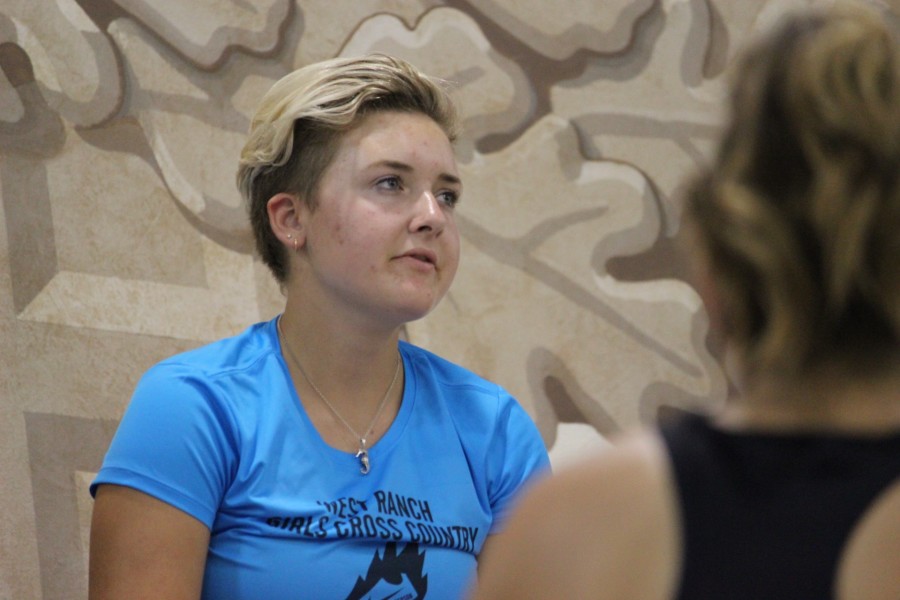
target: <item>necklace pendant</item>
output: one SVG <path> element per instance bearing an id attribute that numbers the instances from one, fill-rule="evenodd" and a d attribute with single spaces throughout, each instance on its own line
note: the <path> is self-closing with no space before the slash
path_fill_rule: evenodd
<path id="1" fill-rule="evenodd" d="M 364 475 L 368 474 L 370 471 L 370 463 L 368 453 L 365 448 L 360 448 L 357 452 L 355 456 L 359 459 L 361 464 L 360 473 Z"/>

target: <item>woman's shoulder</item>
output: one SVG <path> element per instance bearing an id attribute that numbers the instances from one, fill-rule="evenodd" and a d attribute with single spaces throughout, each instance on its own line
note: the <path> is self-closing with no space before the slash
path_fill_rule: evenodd
<path id="1" fill-rule="evenodd" d="M 464 367 L 424 349 L 401 341 L 401 351 L 412 368 L 412 373 L 408 373 L 407 383 L 418 398 L 427 399 L 426 405 L 442 412 L 442 421 L 453 424 L 458 432 L 469 440 L 494 441 L 499 434 L 515 437 L 518 445 L 536 448 L 543 445 L 534 421 L 520 401 L 502 386 L 485 378 Z"/>
<path id="2" fill-rule="evenodd" d="M 497 394 L 503 388 L 499 385 L 476 373 L 470 369 L 409 342 L 401 341 L 400 346 L 401 351 L 423 376 L 429 377 L 444 386 L 467 387 L 485 391 L 493 395 Z"/>
<path id="3" fill-rule="evenodd" d="M 837 580 L 837 597 L 842 599 L 869 600 L 886 600 L 900 597 L 900 476 L 890 487 L 883 491 L 857 524 L 845 548 L 840 561 Z"/>
<path id="4" fill-rule="evenodd" d="M 148 375 L 165 375 L 173 373 L 194 374 L 208 378 L 220 374 L 244 370 L 257 364 L 260 359 L 270 356 L 279 348 L 273 320 L 254 324 L 232 336 L 220 339 L 168 357 L 157 363 L 148 371 Z"/>
<path id="5" fill-rule="evenodd" d="M 506 582 L 516 580 L 517 591 L 533 598 L 567 597 L 572 598 L 629 598 L 633 599 L 669 597 L 676 581 L 679 551 L 678 517 L 664 445 L 655 432 L 641 431 L 618 436 L 611 447 L 540 482 L 524 498 L 499 543 L 496 554 L 485 560 L 485 590 L 494 590 L 496 581 L 503 580 L 494 571 L 506 571 Z M 542 542 L 534 551 L 520 552 L 524 545 L 534 546 L 535 539 Z M 501 597 L 487 594 L 483 598 Z"/>
<path id="6" fill-rule="evenodd" d="M 657 530 L 675 507 L 668 456 L 658 432 L 641 430 L 623 433 L 613 437 L 611 446 L 560 471 L 545 483 L 545 489 L 536 492 L 534 502 L 548 504 L 561 497 L 567 498 L 572 511 L 562 511 L 560 516 L 571 521 L 570 526 L 576 528 L 585 526 L 587 520 L 595 533 L 607 528 L 607 535 L 590 537 L 614 540 L 615 532 L 627 532 L 628 537 L 642 529 Z"/>

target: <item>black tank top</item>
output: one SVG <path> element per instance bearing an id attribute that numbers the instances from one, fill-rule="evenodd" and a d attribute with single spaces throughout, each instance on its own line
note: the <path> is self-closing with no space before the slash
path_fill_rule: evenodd
<path id="1" fill-rule="evenodd" d="M 689 414 L 661 428 L 671 459 L 679 495 L 683 536 L 681 583 L 676 598 L 686 600 L 713 599 L 744 600 L 821 600 L 834 597 L 833 586 L 838 563 L 853 528 L 880 493 L 900 478 L 900 432 L 884 437 L 841 437 L 815 433 L 803 434 L 737 433 L 714 428 L 705 417 Z"/>

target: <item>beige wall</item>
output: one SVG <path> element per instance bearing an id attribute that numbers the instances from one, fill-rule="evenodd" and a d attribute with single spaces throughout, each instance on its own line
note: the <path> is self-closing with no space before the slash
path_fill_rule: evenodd
<path id="1" fill-rule="evenodd" d="M 661 409 L 722 401 L 728 386 L 706 347 L 707 318 L 672 249 L 680 218 L 676 200 L 682 176 L 708 153 L 720 117 L 724 73 L 746 37 L 801 0 L 294 0 L 4 0 L 0 13 L 0 499 L 0 599 L 83 598 L 86 592 L 87 534 L 91 504 L 87 489 L 137 379 L 149 365 L 171 354 L 226 335 L 279 312 L 280 296 L 265 270 L 251 257 L 248 231 L 232 176 L 252 105 L 273 81 L 291 69 L 322 58 L 376 51 L 395 53 L 454 83 L 467 130 L 458 148 L 466 191 L 458 216 L 463 237 L 463 263 L 452 291 L 433 315 L 408 327 L 407 337 L 509 387 L 536 419 L 558 467 L 599 447 L 611 432 L 655 419 Z"/>

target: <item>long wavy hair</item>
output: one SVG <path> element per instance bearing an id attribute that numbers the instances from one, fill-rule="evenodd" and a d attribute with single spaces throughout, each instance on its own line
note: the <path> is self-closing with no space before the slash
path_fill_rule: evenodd
<path id="1" fill-rule="evenodd" d="M 746 376 L 764 368 L 794 375 L 838 361 L 871 366 L 900 347 L 900 56 L 896 34 L 887 16 L 858 7 L 842 6 L 823 12 L 791 16 L 746 52 L 735 73 L 730 118 L 711 168 L 695 177 L 687 189 L 685 213 L 708 263 L 720 304 L 724 338 L 736 352 Z"/>

